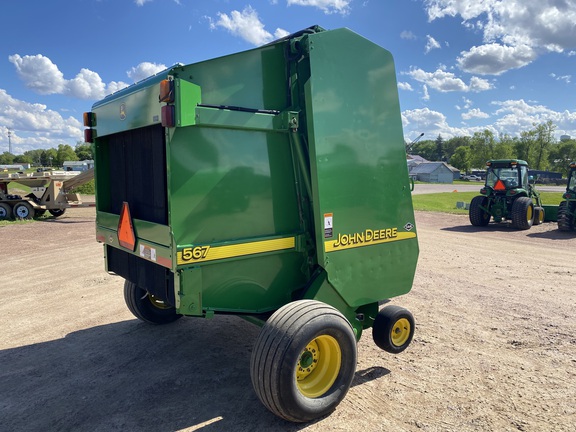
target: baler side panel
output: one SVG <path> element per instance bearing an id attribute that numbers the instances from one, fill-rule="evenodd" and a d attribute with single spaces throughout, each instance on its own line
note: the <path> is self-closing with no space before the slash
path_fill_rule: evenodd
<path id="1" fill-rule="evenodd" d="M 329 281 L 350 306 L 359 306 L 406 293 L 411 289 L 418 255 L 418 248 L 403 136 L 394 63 L 389 52 L 346 29 L 309 35 L 310 78 L 305 86 L 306 110 L 313 187 L 316 236 L 319 264 L 326 269 Z"/>

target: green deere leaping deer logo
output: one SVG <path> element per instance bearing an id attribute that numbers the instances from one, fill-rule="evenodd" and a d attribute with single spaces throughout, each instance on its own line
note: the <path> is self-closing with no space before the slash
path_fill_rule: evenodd
<path id="1" fill-rule="evenodd" d="M 125 120 L 126 116 L 126 107 L 125 103 L 122 103 L 120 106 L 120 118 L 121 120 Z"/>

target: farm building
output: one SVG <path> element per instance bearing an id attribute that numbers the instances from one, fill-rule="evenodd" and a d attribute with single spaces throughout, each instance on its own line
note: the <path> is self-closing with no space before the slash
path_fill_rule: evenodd
<path id="1" fill-rule="evenodd" d="M 63 165 L 64 170 L 67 171 L 85 171 L 94 167 L 94 161 L 92 160 L 85 160 L 83 161 L 65 161 Z"/>
<path id="2" fill-rule="evenodd" d="M 422 163 L 409 167 L 409 175 L 416 180 L 425 182 L 438 183 L 453 183 L 453 179 L 455 178 L 454 169 L 444 162 L 422 162 Z"/>

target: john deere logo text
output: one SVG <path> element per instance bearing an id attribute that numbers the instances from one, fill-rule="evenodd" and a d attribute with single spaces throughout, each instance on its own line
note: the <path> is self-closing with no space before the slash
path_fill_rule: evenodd
<path id="1" fill-rule="evenodd" d="M 416 232 L 398 232 L 398 228 L 379 229 L 376 230 L 368 229 L 362 232 L 347 234 L 338 234 L 338 237 L 334 240 L 325 241 L 325 252 L 331 252 L 346 249 L 372 245 L 373 244 L 383 243 L 407 239 L 416 237 Z"/>
<path id="2" fill-rule="evenodd" d="M 119 111 L 121 121 L 126 119 L 126 107 L 125 103 L 121 103 Z"/>

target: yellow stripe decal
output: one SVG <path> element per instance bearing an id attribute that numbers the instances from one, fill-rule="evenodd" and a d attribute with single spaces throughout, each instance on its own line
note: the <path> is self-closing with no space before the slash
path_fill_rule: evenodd
<path id="1" fill-rule="evenodd" d="M 201 246 L 187 247 L 182 249 L 177 252 L 177 265 L 183 265 L 224 259 L 275 251 L 294 248 L 295 246 L 295 237 L 283 238 L 222 246 L 211 246 L 207 245 Z"/>
<path id="2" fill-rule="evenodd" d="M 416 232 L 397 232 L 395 229 L 387 230 L 367 230 L 361 233 L 345 234 L 339 234 L 337 239 L 325 241 L 325 252 L 330 252 L 373 245 L 378 244 L 399 241 L 414 238 L 416 238 Z"/>

